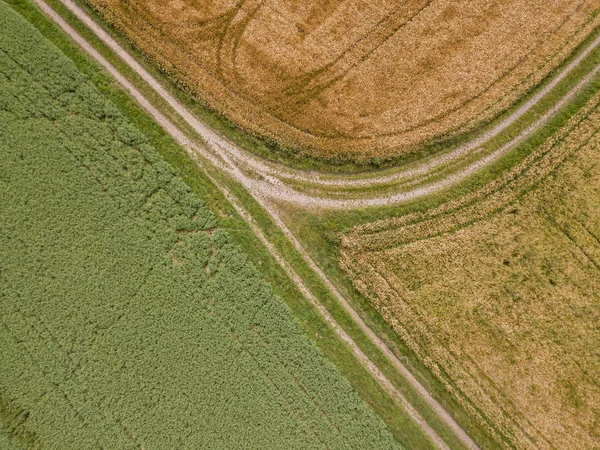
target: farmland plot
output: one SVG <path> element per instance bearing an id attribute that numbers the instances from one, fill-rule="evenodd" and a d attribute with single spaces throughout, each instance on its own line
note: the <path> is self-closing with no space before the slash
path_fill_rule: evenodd
<path id="1" fill-rule="evenodd" d="M 474 1 L 424 0 L 367 2 L 363 0 L 298 1 L 290 0 L 199 2 L 188 0 L 85 0 L 180 83 L 186 86 L 198 97 L 242 126 L 300 151 L 327 158 L 342 156 L 357 158 L 397 156 L 431 140 L 460 135 L 489 120 L 507 109 L 565 60 L 578 45 L 600 24 L 597 0 Z"/>
<path id="2" fill-rule="evenodd" d="M 85 80 L 72 63 L 9 7 L 0 0 L 0 445 L 18 448 L 304 448 L 389 448 L 397 446 L 386 428 L 306 336 L 285 307 L 199 199 L 194 196 L 135 128 Z"/>
<path id="3" fill-rule="evenodd" d="M 596 96 L 548 141 L 500 179 L 470 194 L 428 211 L 360 226 L 347 233 L 342 242 L 342 264 L 360 291 L 370 300 L 388 323 L 474 417 L 478 417 L 500 443 L 521 448 L 597 448 L 600 434 L 600 389 L 598 384 L 600 336 L 600 168 L 598 161 L 600 146 L 600 93 Z"/>

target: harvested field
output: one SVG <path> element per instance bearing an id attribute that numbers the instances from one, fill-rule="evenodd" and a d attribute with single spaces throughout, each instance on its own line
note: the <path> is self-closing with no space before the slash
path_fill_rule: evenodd
<path id="1" fill-rule="evenodd" d="M 600 94 L 598 94 L 543 146 L 503 177 L 476 192 L 429 211 L 361 226 L 348 233 L 342 241 L 342 265 L 358 287 L 400 336 L 464 406 L 502 444 L 519 448 L 598 448 L 600 433 L 600 388 L 598 384 L 600 336 L 600 180 Z"/>
<path id="2" fill-rule="evenodd" d="M 321 157 L 349 156 L 356 159 L 397 156 L 426 142 L 463 133 L 493 118 L 513 104 L 556 67 L 600 24 L 598 0 L 473 1 L 423 0 L 368 2 L 361 0 L 329 0 L 325 2 L 300 2 L 293 0 L 245 0 L 218 2 L 123 0 L 86 0 L 180 83 L 242 127 L 267 136 L 293 148 Z"/>
<path id="3" fill-rule="evenodd" d="M 187 187 L 127 119 L 82 76 L 75 66 L 21 17 L 0 0 L 0 448 L 120 449 L 185 448 L 398 448 L 390 433 L 303 331 L 290 312 L 201 201 Z"/>
<path id="4" fill-rule="evenodd" d="M 600 318 L 600 174 L 599 94 L 561 130 L 514 170 L 481 190 L 430 211 L 358 227 L 343 238 L 342 264 L 355 283 L 420 358 L 473 415 L 481 420 L 498 440 L 522 448 L 597 448 L 600 418 L 599 356 L 600 334 L 597 325 Z"/>

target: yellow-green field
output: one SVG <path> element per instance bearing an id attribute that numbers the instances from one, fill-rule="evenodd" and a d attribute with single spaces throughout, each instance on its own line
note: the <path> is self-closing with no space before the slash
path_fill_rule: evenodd
<path id="1" fill-rule="evenodd" d="M 174 79 L 218 111 L 246 129 L 304 153 L 327 158 L 349 157 L 355 159 L 395 157 L 430 141 L 458 136 L 492 119 L 513 104 L 565 60 L 600 22 L 596 0 L 477 1 L 424 0 L 368 2 L 361 0 L 337 0 L 302 2 L 295 0 L 247 0 L 215 2 L 131 0 L 86 0 Z"/>
<path id="2" fill-rule="evenodd" d="M 600 435 L 600 388 L 597 377 L 600 372 L 600 328 L 600 163 L 600 113 L 597 95 L 536 152 L 498 180 L 473 193 L 424 212 L 361 226 L 349 232 L 342 241 L 342 264 L 357 287 L 433 373 L 496 438 L 519 448 L 596 448 Z"/>

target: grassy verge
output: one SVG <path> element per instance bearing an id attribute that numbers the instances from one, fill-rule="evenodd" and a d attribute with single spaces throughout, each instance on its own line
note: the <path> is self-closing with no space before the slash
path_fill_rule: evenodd
<path id="1" fill-rule="evenodd" d="M 519 163 L 563 126 L 600 88 L 600 75 L 597 75 L 592 82 L 581 90 L 577 95 L 546 124 L 536 131 L 525 141 L 505 155 L 454 186 L 418 199 L 391 207 L 366 208 L 361 210 L 314 213 L 309 216 L 303 210 L 301 214 L 295 214 L 292 208 L 287 208 L 288 215 L 306 218 L 308 228 L 320 230 L 324 233 L 333 236 L 360 224 L 367 223 L 417 212 L 421 212 L 438 206 L 444 203 L 473 191 L 496 179 Z M 500 145 L 518 134 L 518 130 L 522 129 L 524 125 L 519 125 L 516 130 L 512 129 L 507 134 L 498 137 L 496 142 Z M 600 48 L 590 56 L 589 63 L 600 64 Z M 333 244 L 337 244 L 337 239 L 333 239 Z M 560 92 L 568 90 L 560 88 Z M 531 114 L 539 114 L 537 111 Z"/>
<path id="2" fill-rule="evenodd" d="M 398 441 L 408 448 L 430 448 L 431 444 L 416 424 L 389 397 L 353 356 L 350 351 L 337 337 L 316 311 L 308 304 L 241 218 L 213 184 L 208 181 L 183 149 L 179 146 L 117 86 L 111 78 L 103 71 L 30 2 L 26 0 L 8 0 L 9 4 L 31 22 L 51 41 L 76 63 L 79 69 L 130 118 L 137 128 L 143 131 L 153 145 L 197 194 L 201 196 L 238 243 L 249 255 L 279 296 L 283 298 L 290 307 L 309 335 L 315 337 L 318 344 L 328 358 L 332 360 L 368 404 L 383 418 Z M 227 183 L 265 230 L 270 230 L 267 235 L 282 251 L 287 256 L 296 254 L 287 240 L 268 219 L 265 213 L 242 188 L 216 174 L 220 181 Z M 327 299 L 328 306 L 336 307 L 335 299 L 330 298 L 326 288 L 310 278 L 317 277 L 300 261 L 292 261 L 300 274 L 307 279 L 311 288 L 320 299 Z M 461 447 L 449 430 L 445 430 L 442 424 L 436 424 L 436 419 L 432 413 L 428 414 L 425 407 L 419 407 L 424 415 L 453 448 Z M 369 348 L 370 342 L 356 330 L 352 330 L 351 334 L 377 363 L 384 365 L 383 355 L 377 356 L 377 350 Z M 346 329 L 355 326 L 343 311 L 336 311 L 334 315 Z M 404 382 L 396 376 L 395 383 L 400 385 Z M 418 405 L 419 400 L 415 392 L 413 400 Z M 396 371 L 387 369 L 388 375 Z M 71 24 L 76 24 L 70 16 Z M 111 54 L 104 49 L 106 56 Z"/>

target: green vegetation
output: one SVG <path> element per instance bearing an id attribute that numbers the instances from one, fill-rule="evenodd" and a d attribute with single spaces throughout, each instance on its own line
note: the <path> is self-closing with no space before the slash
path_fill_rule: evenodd
<path id="1" fill-rule="evenodd" d="M 0 343 L 0 443 L 22 448 L 161 448 L 201 446 L 307 448 L 324 447 L 383 448 L 397 445 L 383 423 L 372 413 L 305 334 L 208 209 L 173 172 L 137 130 L 86 80 L 72 63 L 4 3 L 0 2 L 0 203 Z"/>

